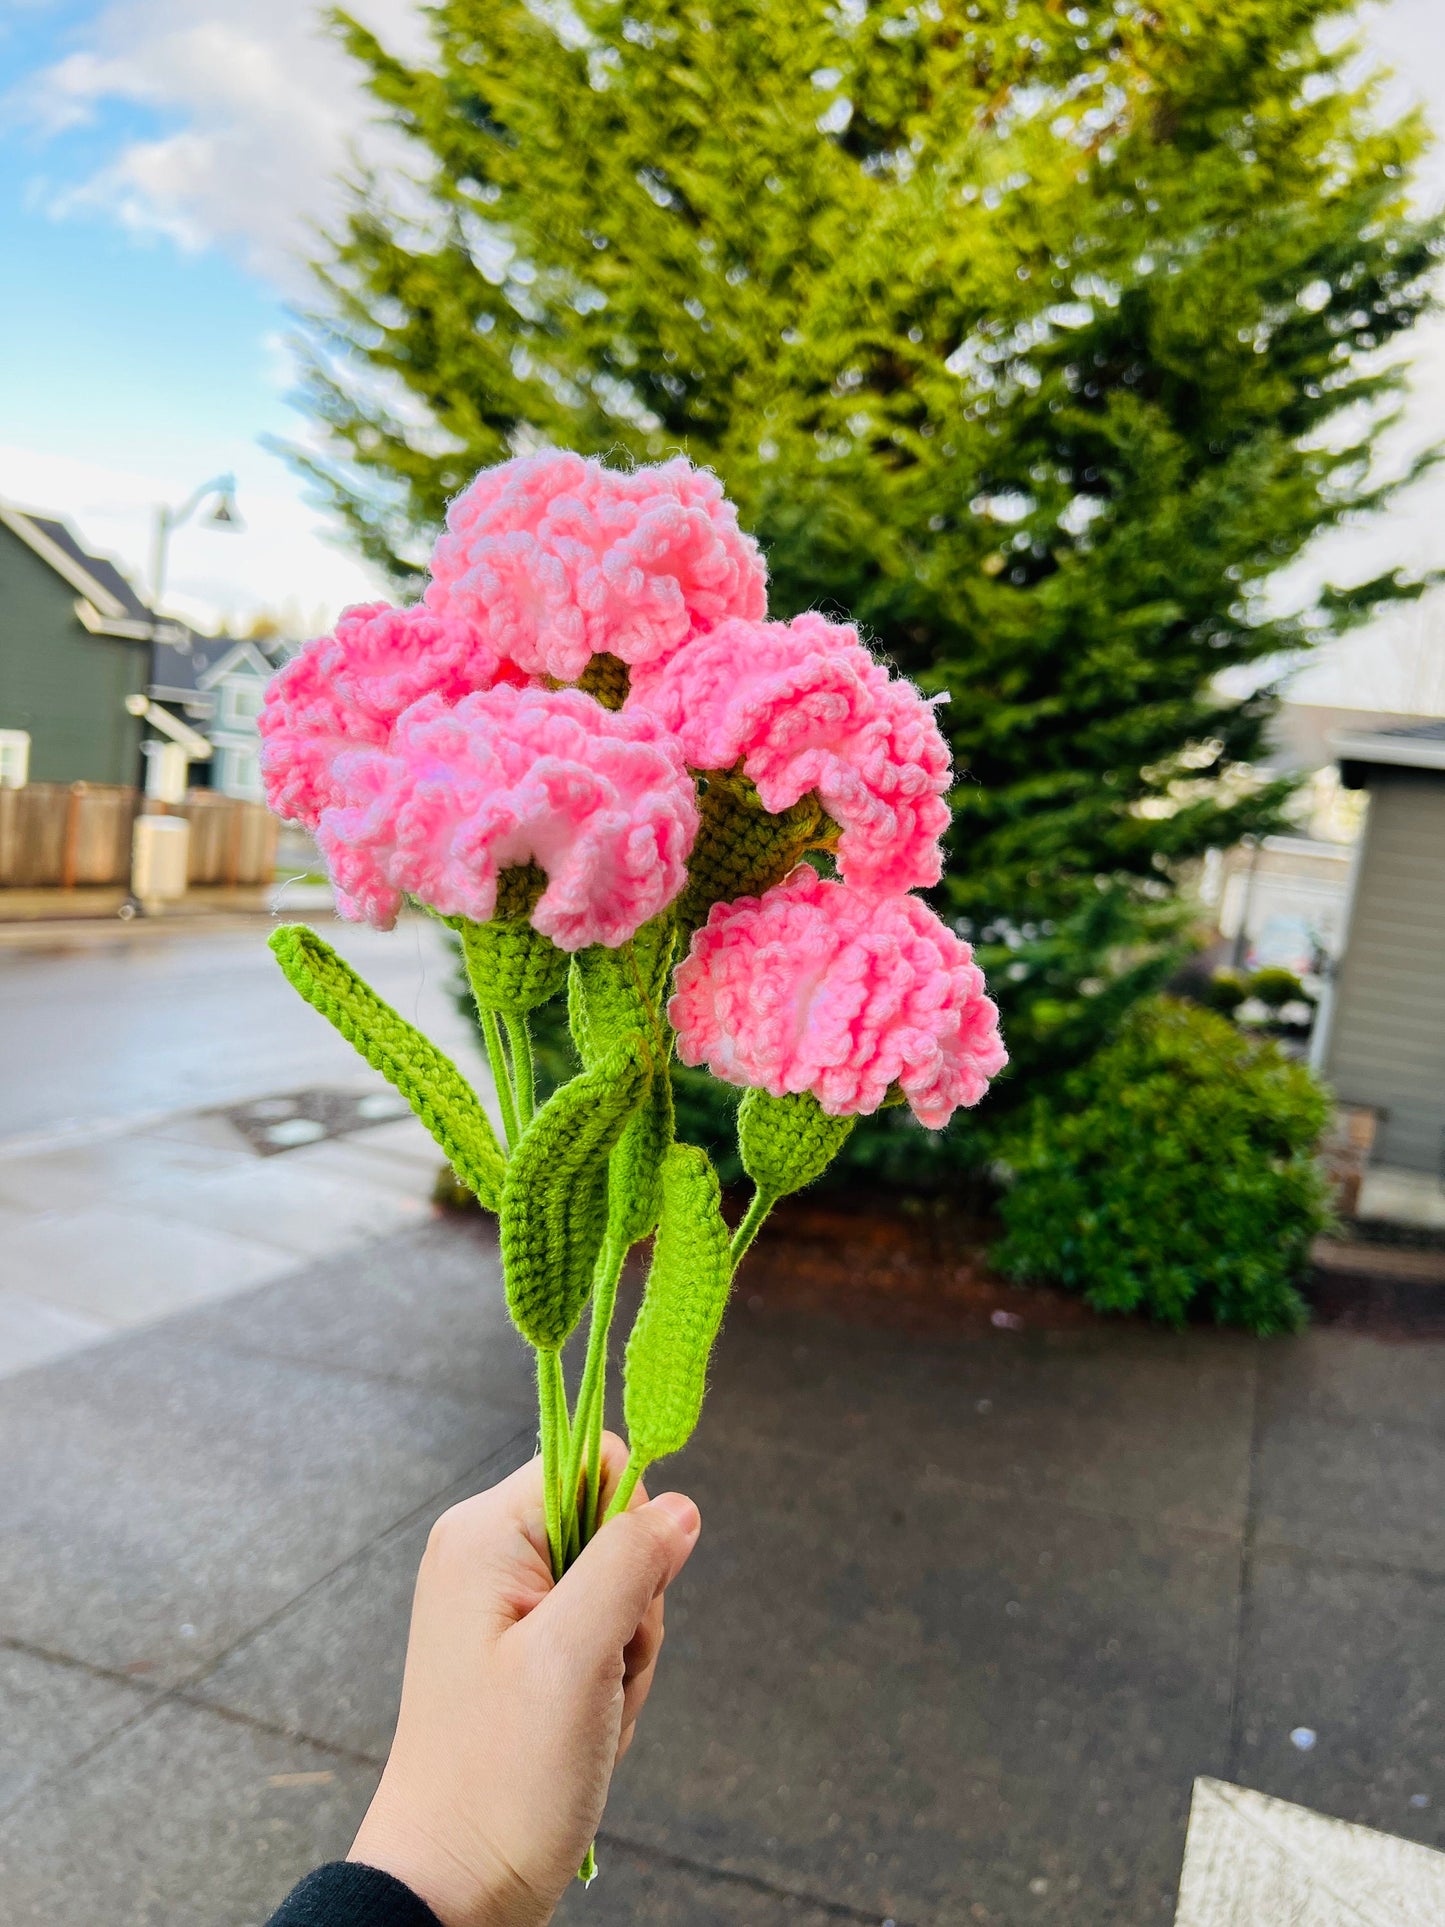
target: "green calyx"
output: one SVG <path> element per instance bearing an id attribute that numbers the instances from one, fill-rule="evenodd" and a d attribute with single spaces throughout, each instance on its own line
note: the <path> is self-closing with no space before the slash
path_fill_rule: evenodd
<path id="1" fill-rule="evenodd" d="M 739 769 L 708 773 L 699 795 L 700 823 L 689 864 L 689 880 L 678 902 L 678 921 L 686 935 L 706 921 L 712 904 L 760 894 L 787 876 L 808 850 L 832 848 L 839 831 L 812 793 L 787 810 L 775 814 L 764 810 L 755 786 Z"/>
<path id="2" fill-rule="evenodd" d="M 754 1088 L 744 1096 L 738 1110 L 738 1140 L 743 1167 L 760 1192 L 776 1198 L 800 1189 L 818 1179 L 840 1149 L 857 1122 L 854 1116 L 835 1117 L 824 1112 L 811 1092 L 776 1097 Z"/>
<path id="3" fill-rule="evenodd" d="M 506 1161 L 479 1100 L 455 1066 L 423 1035 L 384 1002 L 318 934 L 305 925 L 284 925 L 273 931 L 268 944 L 289 981 L 406 1100 L 439 1144 L 456 1174 L 487 1209 L 496 1210 L 501 1202 Z"/>
<path id="4" fill-rule="evenodd" d="M 640 1038 L 622 1039 L 590 1068 L 557 1089 L 525 1129 L 508 1166 L 501 1201 L 501 1241 L 508 1307 L 521 1334 L 540 1350 L 557 1351 L 578 1323 L 591 1286 L 593 1271 L 606 1229 L 608 1160 L 648 1087 L 649 1062 Z"/>
<path id="5" fill-rule="evenodd" d="M 568 956 L 530 924 L 530 914 L 546 885 L 546 876 L 535 864 L 505 869 L 499 878 L 496 909 L 493 919 L 481 925 L 464 919 L 452 920 L 460 935 L 467 974 L 479 1010 L 514 1018 L 523 1016 L 559 994 L 567 980 Z"/>
<path id="6" fill-rule="evenodd" d="M 606 652 L 593 655 L 575 687 L 593 696 L 602 707 L 612 711 L 621 710 L 630 691 L 630 667 L 619 658 Z"/>
<path id="7" fill-rule="evenodd" d="M 626 1350 L 624 1407 L 631 1461 L 640 1467 L 682 1449 L 696 1427 L 704 1397 L 708 1360 L 723 1316 L 733 1269 L 727 1228 L 721 1214 L 717 1175 L 704 1151 L 680 1142 L 669 1149 L 661 1168 L 662 1206 L 653 1261 L 641 1306 Z"/>

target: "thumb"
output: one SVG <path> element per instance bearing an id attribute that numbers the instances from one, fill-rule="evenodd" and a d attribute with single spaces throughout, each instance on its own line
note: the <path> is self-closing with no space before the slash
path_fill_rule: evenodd
<path id="1" fill-rule="evenodd" d="M 695 1503 L 680 1493 L 666 1493 L 642 1506 L 619 1515 L 604 1525 L 531 1617 L 545 1621 L 553 1635 L 568 1642 L 568 1650 L 606 1664 L 631 1641 L 656 1595 L 677 1576 L 697 1541 L 702 1522 Z"/>

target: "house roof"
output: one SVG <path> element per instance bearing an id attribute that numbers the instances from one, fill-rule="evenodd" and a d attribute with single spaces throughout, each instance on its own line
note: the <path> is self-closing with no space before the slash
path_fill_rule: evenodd
<path id="1" fill-rule="evenodd" d="M 1342 781 L 1350 788 L 1367 787 L 1370 771 L 1382 768 L 1411 770 L 1445 777 L 1445 719 L 1434 719 L 1411 726 L 1377 731 L 1349 730 L 1336 733 L 1331 742 L 1340 763 Z"/>
<path id="2" fill-rule="evenodd" d="M 247 663 L 254 672 L 269 677 L 276 665 L 267 646 L 252 639 L 223 636 L 208 637 L 189 631 L 183 644 L 158 643 L 154 652 L 150 693 L 153 697 L 209 710 L 215 701 L 212 692 L 222 677 Z"/>
<path id="3" fill-rule="evenodd" d="M 63 520 L 0 503 L 0 519 L 53 569 L 93 605 L 102 616 L 127 618 L 148 623 L 154 621 L 153 613 L 114 563 L 88 552 Z"/>

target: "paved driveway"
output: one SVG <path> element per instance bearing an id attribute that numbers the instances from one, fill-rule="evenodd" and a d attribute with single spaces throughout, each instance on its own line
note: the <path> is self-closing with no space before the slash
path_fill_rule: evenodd
<path id="1" fill-rule="evenodd" d="M 1326 1332 L 1267 1346 L 1207 1330 L 1176 1337 L 1122 1325 L 928 1339 L 780 1308 L 755 1267 L 731 1311 L 700 1436 L 673 1474 L 702 1504 L 704 1539 L 673 1604 L 663 1677 L 608 1814 L 601 1881 L 564 1904 L 565 1922 L 811 1927 L 824 1921 L 1137 1927 L 1171 1920 L 1191 1784 L 1210 1774 L 1425 1843 L 1444 1845 L 1445 1347 Z M 504 1317 L 493 1247 L 482 1224 L 431 1223 L 15 1376 L 0 1385 L 0 1889 L 13 1927 L 239 1927 L 259 1922 L 300 1870 L 345 1848 L 388 1743 L 411 1577 L 430 1521 L 449 1500 L 502 1473 L 531 1448 L 530 1375 Z"/>

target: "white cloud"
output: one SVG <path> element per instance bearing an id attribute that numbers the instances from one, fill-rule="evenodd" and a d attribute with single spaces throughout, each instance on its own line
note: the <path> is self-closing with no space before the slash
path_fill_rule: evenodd
<path id="1" fill-rule="evenodd" d="M 299 263 L 311 245 L 311 224 L 336 208 L 337 180 L 357 150 L 374 160 L 396 160 L 396 140 L 376 126 L 371 104 L 358 85 L 356 69 L 320 22 L 318 9 L 288 0 L 187 0 L 109 0 L 86 29 L 86 42 L 14 91 L 9 102 L 42 135 L 53 136 L 95 121 L 107 106 L 144 107 L 172 126 L 151 136 L 128 139 L 88 177 L 48 198 L 53 214 L 103 210 L 130 232 L 162 235 L 190 250 L 219 243 L 287 292 L 300 285 Z M 426 45 L 421 16 L 413 0 L 369 0 L 357 10 L 388 44 L 415 54 Z"/>

